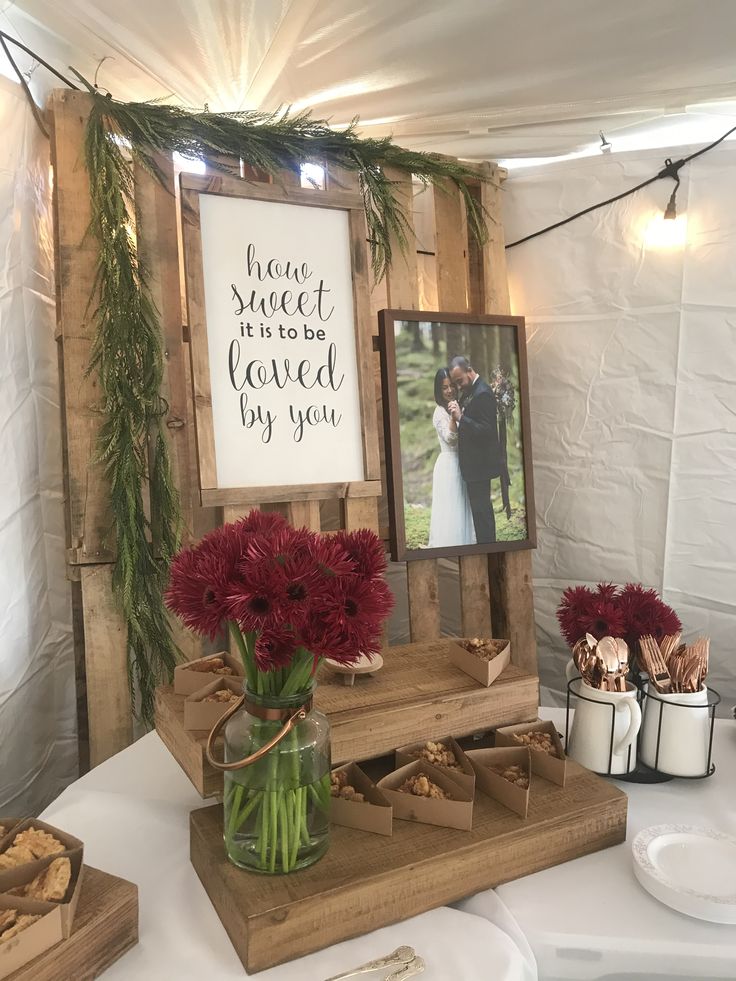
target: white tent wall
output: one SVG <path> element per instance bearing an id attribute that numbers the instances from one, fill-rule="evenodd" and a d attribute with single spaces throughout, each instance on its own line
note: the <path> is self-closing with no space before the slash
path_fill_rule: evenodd
<path id="1" fill-rule="evenodd" d="M 568 655 L 554 616 L 563 588 L 572 583 L 640 581 L 657 589 L 679 613 L 689 638 L 699 632 L 712 636 L 710 679 L 723 696 L 722 715 L 736 702 L 736 286 L 733 271 L 736 262 L 736 146 L 725 144 L 683 168 L 677 213 L 687 213 L 687 245 L 664 249 L 645 242 L 650 221 L 661 217 L 673 185 L 663 179 L 628 198 L 508 251 L 513 310 L 527 317 L 535 483 L 539 545 L 533 559 L 542 685 L 564 692 L 564 666 Z M 620 154 L 513 171 L 505 185 L 504 224 L 508 243 L 634 185 L 660 170 L 666 155 L 678 160 L 690 150 L 682 148 Z"/>
<path id="2" fill-rule="evenodd" d="M 77 776 L 76 712 L 70 590 L 66 579 L 59 390 L 54 310 L 53 247 L 48 141 L 40 133 L 19 85 L 0 76 L 0 385 L 0 686 L 0 814 L 37 813 Z"/>

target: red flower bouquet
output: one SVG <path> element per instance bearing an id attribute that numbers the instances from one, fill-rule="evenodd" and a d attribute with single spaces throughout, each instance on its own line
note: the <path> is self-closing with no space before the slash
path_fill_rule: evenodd
<path id="1" fill-rule="evenodd" d="M 571 647 L 588 632 L 599 640 L 605 636 L 619 637 L 625 639 L 631 651 L 636 652 L 640 637 L 649 634 L 659 641 L 664 637 L 678 633 L 683 628 L 675 611 L 662 601 L 654 589 L 646 589 L 642 585 L 630 583 L 621 588 L 609 583 L 599 583 L 595 590 L 582 586 L 570 587 L 566 589 L 557 611 L 557 617 L 563 637 Z"/>
<path id="2" fill-rule="evenodd" d="M 214 639 L 227 624 L 242 656 L 248 687 L 257 694 L 292 695 L 309 687 L 319 661 L 326 656 L 346 664 L 378 649 L 382 627 L 394 601 L 383 576 L 386 564 L 382 542 L 372 531 L 364 530 L 325 537 L 305 529 L 294 529 L 279 514 L 252 511 L 246 518 L 208 533 L 196 546 L 180 552 L 172 562 L 166 603 L 191 630 Z"/>
<path id="3" fill-rule="evenodd" d="M 243 520 L 211 532 L 194 547 L 181 552 L 173 559 L 166 603 L 194 631 L 214 639 L 226 626 L 238 647 L 245 667 L 247 695 L 244 710 L 230 718 L 225 731 L 225 754 L 230 767 L 225 774 L 224 837 L 228 856 L 237 866 L 264 873 L 287 873 L 315 862 L 327 849 L 330 803 L 329 721 L 309 704 L 315 672 L 324 656 L 347 664 L 378 650 L 382 626 L 392 606 L 392 596 L 383 578 L 386 565 L 383 544 L 372 531 L 341 532 L 329 537 L 289 526 L 280 515 L 253 511 Z"/>

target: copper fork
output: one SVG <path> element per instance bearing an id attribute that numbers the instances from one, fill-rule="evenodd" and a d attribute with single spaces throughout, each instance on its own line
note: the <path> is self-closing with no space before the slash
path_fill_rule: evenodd
<path id="1" fill-rule="evenodd" d="M 671 677 L 656 640 L 651 635 L 646 635 L 640 638 L 639 644 L 641 654 L 651 680 L 659 692 L 664 693 L 671 691 Z"/>

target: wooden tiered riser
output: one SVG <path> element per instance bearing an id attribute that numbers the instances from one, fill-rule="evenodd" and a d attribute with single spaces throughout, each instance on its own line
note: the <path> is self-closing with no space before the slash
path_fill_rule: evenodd
<path id="1" fill-rule="evenodd" d="M 472 831 L 466 832 L 403 821 L 394 821 L 392 838 L 332 826 L 328 853 L 312 867 L 287 876 L 265 876 L 242 871 L 225 860 L 220 804 L 191 812 L 191 860 L 247 972 L 255 972 L 454 901 L 474 893 L 624 841 L 626 836 L 627 797 L 610 783 L 569 761 L 567 785 L 562 788 L 533 775 L 528 819 L 524 820 L 477 790 L 475 800 Z"/>
<path id="2" fill-rule="evenodd" d="M 451 664 L 448 655 L 449 639 L 431 643 L 401 646 L 384 650 L 384 666 L 374 677 L 357 677 L 353 687 L 345 686 L 341 678 L 322 668 L 314 703 L 330 719 L 333 763 L 359 761 L 391 752 L 395 747 L 422 740 L 450 735 L 463 736 L 501 725 L 536 719 L 538 703 L 538 678 L 511 664 L 490 688 L 485 688 Z M 207 733 L 184 730 L 184 697 L 176 695 L 169 686 L 157 689 L 156 706 L 156 727 L 159 735 L 204 798 L 222 792 L 222 776 L 207 762 L 204 752 Z"/>

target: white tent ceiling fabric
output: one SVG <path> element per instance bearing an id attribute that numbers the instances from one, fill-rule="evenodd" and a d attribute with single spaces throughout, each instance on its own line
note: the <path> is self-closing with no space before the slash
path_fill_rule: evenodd
<path id="1" fill-rule="evenodd" d="M 712 636 L 711 683 L 723 694 L 722 714 L 736 702 L 736 561 L 736 286 L 732 272 L 736 253 L 736 148 L 725 144 L 683 169 L 677 213 L 687 213 L 687 245 L 683 248 L 654 248 L 643 240 L 652 220 L 660 220 L 671 189 L 671 181 L 657 182 L 633 196 L 508 251 L 513 309 L 527 317 L 538 548 L 533 558 L 542 683 L 558 690 L 564 688 L 564 665 L 568 656 L 554 617 L 562 589 L 572 583 L 640 581 L 659 590 L 680 615 L 689 638 L 701 633 Z M 515 172 L 505 185 L 504 224 L 509 242 L 636 183 L 660 169 L 661 153 L 651 152 L 590 159 Z"/>
<path id="2" fill-rule="evenodd" d="M 0 599 L 0 810 L 10 814 L 37 813 L 67 785 L 77 773 L 76 702 L 70 592 L 66 578 L 58 367 L 55 338 L 55 304 L 48 145 L 39 132 L 19 85 L 0 79 L 0 293 Z"/>
<path id="3" fill-rule="evenodd" d="M 601 128 L 617 147 L 617 137 L 654 141 L 658 131 L 678 123 L 683 130 L 705 123 L 704 132 L 684 139 L 716 138 L 736 112 L 733 50 L 736 10 L 733 0 L 654 0 L 613 4 L 608 0 L 451 0 L 173 0 L 0 0 L 0 25 L 64 71 L 71 64 L 92 80 L 100 62 L 98 82 L 120 99 L 172 98 L 189 106 L 226 110 L 246 108 L 308 107 L 342 125 L 358 115 L 365 135 L 393 135 L 402 144 L 475 159 L 494 159 L 570 153 L 597 144 Z M 56 82 L 42 69 L 34 72 L 33 83 L 40 95 Z M 31 59 L 19 56 L 24 70 Z"/>

